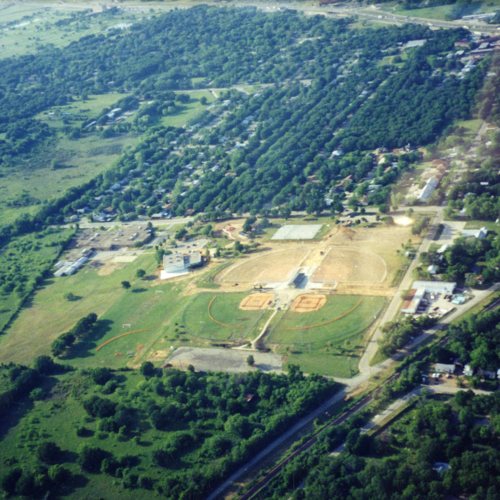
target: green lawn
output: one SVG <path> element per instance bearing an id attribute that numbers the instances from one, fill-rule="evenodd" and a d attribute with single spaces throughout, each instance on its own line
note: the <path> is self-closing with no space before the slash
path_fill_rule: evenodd
<path id="1" fill-rule="evenodd" d="M 300 353 L 289 354 L 286 358 L 286 365 L 294 364 L 299 365 L 304 372 L 309 373 L 314 373 L 327 376 L 332 376 L 344 378 L 350 378 L 354 376 L 358 373 L 359 355 L 347 355 L 339 356 L 328 353 L 316 352 L 302 352 Z"/>
<path id="2" fill-rule="evenodd" d="M 216 100 L 210 91 L 202 90 L 195 90 L 193 91 L 182 91 L 178 93 L 190 95 L 191 99 L 188 103 L 181 105 L 179 111 L 174 114 L 162 117 L 160 123 L 164 126 L 183 127 L 189 124 L 189 122 L 201 114 L 206 109 L 206 105 L 204 105 L 199 101 L 202 97 L 206 98 L 208 103 Z"/>
<path id="3" fill-rule="evenodd" d="M 184 326 L 189 336 L 218 341 L 235 341 L 252 338 L 258 333 L 258 326 L 269 316 L 270 312 L 266 310 L 256 311 L 243 311 L 238 308 L 241 301 L 249 293 L 201 293 L 193 297 L 184 309 L 179 319 L 180 323 Z"/>
<path id="4" fill-rule="evenodd" d="M 412 9 L 405 9 L 399 7 L 391 11 L 397 14 L 406 16 L 411 17 L 418 17 L 430 19 L 441 20 L 446 20 L 454 5 L 444 5 L 442 6 L 430 7 L 426 8 Z"/>
<path id="5" fill-rule="evenodd" d="M 386 300 L 382 297 L 353 296 L 345 295 L 336 295 L 328 298 L 327 303 L 319 311 L 308 313 L 297 313 L 289 311 L 277 317 L 271 326 L 271 331 L 268 338 L 269 344 L 275 347 L 278 352 L 288 357 L 288 363 L 297 363 L 305 371 L 348 378 L 357 372 L 357 364 L 364 347 L 364 334 L 381 310 Z"/>
<path id="6" fill-rule="evenodd" d="M 146 292 L 135 292 L 121 288 L 121 281 L 128 280 L 133 284 L 133 288 L 148 288 L 142 280 L 135 280 L 135 273 L 140 267 L 150 273 L 157 267 L 152 255 L 142 255 L 134 261 L 106 276 L 99 276 L 97 271 L 88 265 L 72 276 L 50 279 L 42 289 L 38 291 L 29 308 L 23 309 L 6 334 L 0 338 L 0 362 L 11 361 L 29 363 L 38 355 L 49 353 L 51 342 L 62 333 L 68 330 L 81 318 L 91 312 L 95 312 L 101 318 L 112 322 L 105 336 L 95 341 L 95 345 L 103 340 L 123 332 L 122 324 L 133 320 L 124 313 L 135 314 L 133 309 L 140 310 L 153 297 L 156 289 Z M 128 360 L 115 357 L 113 351 L 103 349 L 100 358 L 115 365 L 124 366 Z M 92 345 L 91 353 L 87 352 L 84 359 L 74 358 L 75 364 L 101 364 L 100 361 L 92 360 L 94 353 Z M 69 292 L 81 298 L 75 301 L 66 301 L 65 296 Z M 143 323 L 132 326 L 136 329 L 144 328 Z M 143 319 L 150 321 L 146 314 Z M 110 310 L 109 317 L 105 314 Z M 147 328 L 151 323 L 145 323 Z"/>

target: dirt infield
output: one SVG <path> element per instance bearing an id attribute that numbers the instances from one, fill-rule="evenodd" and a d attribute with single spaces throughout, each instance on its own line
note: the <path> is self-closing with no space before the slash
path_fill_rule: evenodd
<path id="1" fill-rule="evenodd" d="M 292 278 L 293 274 L 310 250 L 310 246 L 303 246 L 295 245 L 285 249 L 273 251 L 258 255 L 237 263 L 221 272 L 215 279 L 216 282 L 222 284 L 251 284 L 260 283 L 264 284 L 269 283 L 284 282 Z"/>
<path id="2" fill-rule="evenodd" d="M 383 283 L 387 276 L 387 267 L 384 259 L 375 253 L 366 250 L 344 247 L 333 247 L 328 252 L 320 266 L 317 268 L 312 277 L 312 281 L 319 283 Z"/>
<path id="3" fill-rule="evenodd" d="M 321 294 L 304 294 L 296 297 L 291 306 L 291 311 L 299 313 L 306 313 L 316 311 L 320 309 L 325 305 L 326 301 L 326 296 Z"/>
<path id="4" fill-rule="evenodd" d="M 240 310 L 259 310 L 268 308 L 274 299 L 274 295 L 271 293 L 256 293 L 249 295 L 242 300 L 239 306 Z"/>

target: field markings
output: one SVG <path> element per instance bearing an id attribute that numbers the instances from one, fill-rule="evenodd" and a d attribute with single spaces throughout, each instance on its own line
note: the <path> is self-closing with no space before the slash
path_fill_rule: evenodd
<path id="1" fill-rule="evenodd" d="M 360 298 L 356 304 L 352 307 L 346 311 L 345 311 L 336 317 L 326 321 L 317 323 L 311 325 L 307 325 L 298 327 L 290 327 L 282 329 L 285 331 L 293 331 L 310 330 L 316 328 L 325 326 L 335 322 L 349 315 L 353 312 L 359 307 L 360 307 L 363 302 L 363 298 Z M 284 319 L 286 315 L 282 317 Z"/>
<path id="2" fill-rule="evenodd" d="M 123 337 L 139 333 L 142 333 L 146 331 L 146 329 L 137 329 L 139 330 L 135 330 L 118 335 L 107 340 L 96 347 L 95 351 L 97 352 L 107 345 Z"/>

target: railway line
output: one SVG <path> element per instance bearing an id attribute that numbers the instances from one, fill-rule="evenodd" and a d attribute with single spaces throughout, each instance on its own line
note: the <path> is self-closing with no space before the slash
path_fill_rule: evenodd
<path id="1" fill-rule="evenodd" d="M 256 481 L 250 488 L 250 489 L 238 497 L 240 500 L 250 500 L 256 497 L 293 459 L 310 449 L 318 440 L 323 433 L 334 426 L 340 425 L 344 423 L 351 417 L 368 406 L 374 400 L 381 390 L 383 386 L 378 386 L 348 409 L 332 419 L 322 427 L 311 434 L 308 439 L 275 465 L 261 478 Z M 500 305 L 500 297 L 499 297 L 483 308 L 484 311 L 492 310 Z M 399 377 L 400 373 L 396 372 L 384 381 L 384 385 L 393 381 Z M 450 340 L 445 336 L 435 341 L 437 345 L 445 345 Z M 428 353 L 424 351 L 417 356 L 417 359 Z"/>

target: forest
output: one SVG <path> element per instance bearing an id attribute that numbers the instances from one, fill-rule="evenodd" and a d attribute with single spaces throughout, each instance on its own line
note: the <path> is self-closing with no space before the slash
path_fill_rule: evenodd
<path id="1" fill-rule="evenodd" d="M 465 495 L 469 498 L 493 500 L 499 488 L 500 460 L 498 445 L 500 399 L 497 393 L 487 396 L 476 396 L 471 392 L 462 391 L 449 401 L 436 401 L 422 397 L 415 408 L 379 436 L 360 439 L 359 429 L 349 432 L 346 441 L 347 453 L 337 458 L 324 457 L 306 481 L 304 488 L 296 493 L 295 498 L 330 498 L 334 499 L 357 498 L 374 498 L 385 499 L 394 498 L 394 492 L 398 492 L 398 498 L 442 498 Z"/>
<path id="2" fill-rule="evenodd" d="M 297 367 L 291 366 L 287 375 L 268 375 L 257 370 L 248 374 L 198 373 L 191 369 L 186 372 L 157 368 L 147 361 L 139 370 L 112 371 L 106 368 L 77 371 L 56 363 L 48 355 L 35 359 L 34 368 L 11 364 L 0 366 L 0 414 L 2 418 L 2 448 L 0 452 L 1 486 L 6 495 L 37 497 L 66 495 L 73 492 L 95 496 L 119 496 L 121 491 L 136 490 L 136 495 L 147 495 L 150 489 L 165 498 L 203 498 L 223 477 L 325 398 L 337 391 L 337 385 L 319 376 L 305 377 Z M 68 420 L 68 411 L 74 416 Z"/>

